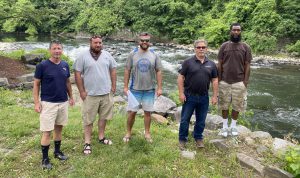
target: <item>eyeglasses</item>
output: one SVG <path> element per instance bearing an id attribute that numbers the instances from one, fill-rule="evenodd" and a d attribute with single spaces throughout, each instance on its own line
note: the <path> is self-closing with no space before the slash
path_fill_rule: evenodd
<path id="1" fill-rule="evenodd" d="M 206 49 L 208 47 L 204 46 L 198 46 L 194 48 L 198 49 Z"/>
<path id="2" fill-rule="evenodd" d="M 240 29 L 232 29 L 231 31 L 236 32 L 234 31 L 239 32 L 242 30 Z"/>
<path id="3" fill-rule="evenodd" d="M 140 39 L 140 42 L 150 42 L 150 40 L 148 39 Z"/>

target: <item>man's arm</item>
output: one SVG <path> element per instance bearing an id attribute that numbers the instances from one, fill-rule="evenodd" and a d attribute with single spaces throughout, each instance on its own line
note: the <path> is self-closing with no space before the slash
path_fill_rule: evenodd
<path id="1" fill-rule="evenodd" d="M 40 100 L 39 100 L 40 84 L 40 79 L 38 79 L 34 78 L 33 89 L 33 95 L 34 103 L 35 107 L 34 108 L 36 112 L 40 113 L 42 108 L 41 107 Z"/>
<path id="2" fill-rule="evenodd" d="M 111 85 L 113 86 L 111 86 L 111 90 L 114 94 L 116 91 L 116 78 L 117 80 L 116 72 L 116 68 L 111 68 L 113 69 L 110 69 Z"/>
<path id="3" fill-rule="evenodd" d="M 75 103 L 73 97 L 71 83 L 69 77 L 66 82 L 67 87 L 67 91 L 69 98 L 69 103 L 72 107 Z"/>
<path id="4" fill-rule="evenodd" d="M 184 81 L 185 79 L 183 75 L 179 74 L 178 75 L 177 82 L 179 94 L 179 98 L 182 103 L 186 101 L 186 98 L 184 94 Z"/>
<path id="5" fill-rule="evenodd" d="M 124 89 L 123 90 L 125 95 L 127 95 L 128 90 L 128 86 L 130 74 L 131 70 L 128 70 L 125 66 L 124 75 Z"/>
<path id="6" fill-rule="evenodd" d="M 249 81 L 250 73 L 250 63 L 248 62 L 246 62 L 244 68 L 245 73 L 244 74 L 244 79 L 243 84 L 244 82 L 245 87 L 247 87 Z"/>
<path id="7" fill-rule="evenodd" d="M 84 100 L 85 100 L 85 99 L 87 95 L 87 94 L 84 87 L 83 82 L 83 78 L 81 76 L 81 72 L 75 70 L 75 81 L 80 94 L 81 99 Z"/>
<path id="8" fill-rule="evenodd" d="M 217 71 L 218 69 L 218 82 L 222 81 L 221 80 L 222 72 L 222 62 L 221 61 L 223 60 L 218 60 Z"/>
<path id="9" fill-rule="evenodd" d="M 157 97 L 161 95 L 162 95 L 162 74 L 161 70 L 157 70 L 156 73 L 157 84 L 157 88 L 156 93 Z"/>
<path id="10" fill-rule="evenodd" d="M 212 80 L 213 94 L 212 99 L 212 103 L 213 105 L 217 104 L 218 89 L 218 78 L 213 78 Z"/>

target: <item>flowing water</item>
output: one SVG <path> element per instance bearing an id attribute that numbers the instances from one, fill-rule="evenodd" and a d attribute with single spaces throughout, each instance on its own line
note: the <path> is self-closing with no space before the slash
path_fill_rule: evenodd
<path id="1" fill-rule="evenodd" d="M 267 131 L 274 136 L 282 138 L 285 135 L 292 133 L 292 137 L 300 141 L 300 74 L 300 66 L 277 65 L 266 67 L 251 66 L 251 71 L 250 82 L 248 88 L 248 109 L 254 110 L 254 115 L 250 120 L 253 126 L 257 127 L 261 130 Z M 193 52 L 188 50 L 175 48 L 176 47 L 154 46 L 153 47 L 162 60 L 163 68 L 163 91 L 165 96 L 172 91 L 177 90 L 176 82 L 178 61 L 185 59 L 193 54 Z M 136 45 L 135 43 L 112 41 L 104 41 L 105 49 L 113 53 L 118 64 L 117 73 L 118 77 L 117 82 L 117 91 L 120 95 L 122 93 L 124 64 L 128 54 Z M 38 48 L 48 48 L 49 36 L 27 39 L 23 37 L 9 36 L 0 36 L 0 47 L 8 50 L 12 48 L 23 48 L 28 51 Z M 69 56 L 72 60 L 75 60 L 77 55 L 84 49 L 89 47 L 88 39 L 62 39 L 64 46 L 64 53 Z M 216 56 L 210 56 L 213 60 Z M 1 43 L 4 41 L 11 41 L 9 42 Z"/>

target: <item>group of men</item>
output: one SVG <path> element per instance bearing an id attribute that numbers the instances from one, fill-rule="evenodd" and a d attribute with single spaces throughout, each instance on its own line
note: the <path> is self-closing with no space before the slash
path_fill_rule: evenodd
<path id="1" fill-rule="evenodd" d="M 245 109 L 243 104 L 250 73 L 251 51 L 248 45 L 241 41 L 241 25 L 235 22 L 230 28 L 231 40 L 221 46 L 218 57 L 218 68 L 206 55 L 208 46 L 206 40 L 195 40 L 194 45 L 195 55 L 184 61 L 179 71 L 178 80 L 179 99 L 183 104 L 179 132 L 179 148 L 184 150 L 188 139 L 189 121 L 195 110 L 196 121 L 193 134 L 197 148 L 204 148 L 203 135 L 209 103 L 209 96 L 208 91 L 211 82 L 213 89 L 212 104 L 218 103 L 222 110 L 223 122 L 223 127 L 220 134 L 225 137 L 230 134 L 237 135 L 236 123 L 239 113 Z M 91 36 L 90 41 L 90 48 L 82 52 L 77 58 L 74 65 L 75 80 L 83 103 L 81 108 L 84 131 L 84 141 L 83 154 L 88 155 L 92 153 L 91 139 L 93 124 L 98 113 L 98 142 L 109 146 L 113 142 L 105 136 L 106 121 L 113 118 L 113 95 L 116 90 L 116 62 L 109 52 L 103 50 L 103 42 L 101 36 Z M 53 136 L 54 142 L 54 157 L 60 160 L 65 160 L 69 158 L 61 151 L 62 129 L 68 121 L 68 105 L 74 105 L 72 90 L 70 80 L 70 70 L 68 64 L 61 59 L 63 47 L 59 41 L 54 40 L 50 42 L 49 50 L 51 57 L 36 66 L 33 93 L 36 112 L 40 113 L 40 129 L 42 133 L 41 143 L 42 155 L 42 169 L 52 169 L 48 154 L 52 131 L 54 130 Z M 124 95 L 132 94 L 139 104 L 134 107 L 128 107 L 127 131 L 122 140 L 126 143 L 130 141 L 136 114 L 141 106 L 144 111 L 144 139 L 150 143 L 153 141 L 150 133 L 151 117 L 155 96 L 162 95 L 162 64 L 157 54 L 150 48 L 150 33 L 143 32 L 138 35 L 139 46 L 130 53 L 125 64 L 124 79 Z M 232 119 L 230 127 L 228 127 L 228 109 L 232 102 Z"/>

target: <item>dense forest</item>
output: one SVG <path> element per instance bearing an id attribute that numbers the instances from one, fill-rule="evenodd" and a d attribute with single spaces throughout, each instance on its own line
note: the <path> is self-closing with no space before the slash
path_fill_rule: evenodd
<path id="1" fill-rule="evenodd" d="M 128 29 L 134 32 L 147 31 L 160 38 L 165 38 L 180 43 L 190 43 L 197 38 L 204 37 L 209 41 L 210 46 L 219 47 L 220 44 L 228 39 L 229 25 L 233 22 L 240 22 L 243 28 L 243 38 L 252 48 L 255 53 L 271 53 L 280 49 L 285 50 L 296 55 L 300 54 L 300 0 L 63 0 L 0 0 L 0 29 L 2 33 L 11 32 L 23 32 L 33 35 L 40 33 L 71 33 L 84 32 L 105 35 L 109 35 L 117 31 L 124 29 Z"/>

